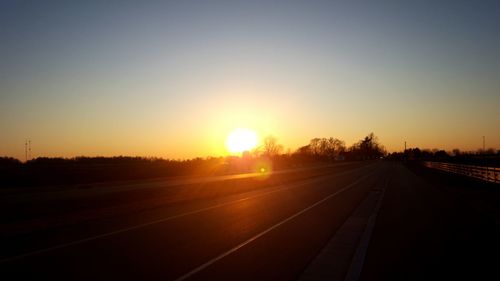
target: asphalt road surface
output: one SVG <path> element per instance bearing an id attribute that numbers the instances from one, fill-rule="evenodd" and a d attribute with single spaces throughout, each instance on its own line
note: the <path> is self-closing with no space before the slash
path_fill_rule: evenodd
<path id="1" fill-rule="evenodd" d="M 412 171 L 403 165 L 379 161 L 340 164 L 310 169 L 297 169 L 268 176 L 256 175 L 242 175 L 223 178 L 170 180 L 65 188 L 55 188 L 39 191 L 3 191 L 1 201 L 0 273 L 3 280 L 138 280 L 296 280 L 374 187 L 388 186 L 377 219 L 361 276 L 361 280 L 379 280 L 432 279 L 437 268 L 443 269 L 437 277 L 443 278 L 453 262 L 442 262 L 461 252 L 455 243 L 463 242 L 467 254 L 480 254 L 488 263 L 474 263 L 470 271 L 481 268 L 486 276 L 491 276 L 493 260 L 485 259 L 486 250 L 474 251 L 473 242 L 484 233 L 490 233 L 480 245 L 488 244 L 493 251 L 498 250 L 495 237 L 499 229 L 488 229 L 491 222 L 461 225 L 459 218 L 464 218 L 469 222 L 484 216 L 484 209 L 471 213 L 460 204 L 460 200 L 443 190 L 443 183 L 436 183 L 431 176 Z M 452 233 L 467 230 L 468 226 L 480 228 L 472 240 L 460 240 L 461 236 Z"/>
<path id="2" fill-rule="evenodd" d="M 428 169 L 416 164 L 409 163 L 405 165 L 394 163 L 389 166 L 391 174 L 373 232 L 360 280 L 500 280 L 500 184 L 494 184 L 440 171 Z"/>
<path id="3" fill-rule="evenodd" d="M 166 182 L 154 182 L 152 188 L 145 188 L 149 183 L 141 183 L 137 188 L 129 186 L 113 187 L 119 191 L 103 193 L 104 187 L 64 192 L 54 191 L 41 192 L 29 196 L 24 193 L 14 193 L 4 197 L 3 218 L 0 268 L 2 276 L 8 279 L 70 279 L 74 280 L 147 279 L 175 280 L 180 278 L 214 280 L 295 279 L 365 196 L 374 184 L 382 180 L 387 170 L 382 163 L 366 163 L 342 164 L 315 170 L 298 170 L 262 178 L 233 179 L 180 183 L 173 187 Z"/>

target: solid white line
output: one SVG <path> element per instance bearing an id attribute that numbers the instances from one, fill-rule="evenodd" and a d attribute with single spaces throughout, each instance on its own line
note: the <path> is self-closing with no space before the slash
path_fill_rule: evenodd
<path id="1" fill-rule="evenodd" d="M 156 220 L 141 224 L 109 232 L 62 244 L 18 255 L 0 259 L 0 264 L 43 253 L 63 248 L 80 244 L 94 240 L 103 238 L 129 231 L 141 228 L 179 218 L 203 212 L 222 207 L 238 203 L 244 201 L 260 197 L 283 190 L 288 189 L 296 188 L 301 186 L 310 184 L 349 173 L 359 170 L 355 169 L 335 174 L 311 179 L 298 183 L 290 185 L 282 185 L 282 187 L 278 186 L 272 190 L 252 196 L 228 202 L 222 203 L 192 211 L 187 212 Z M 360 169 L 367 167 L 365 166 Z"/>
<path id="2" fill-rule="evenodd" d="M 206 268 L 225 257 L 245 246 L 282 225 L 290 221 L 304 213 L 319 205 L 341 193 L 353 187 L 361 181 L 372 175 L 373 174 L 368 175 L 363 177 L 339 190 L 318 201 L 307 207 L 287 218 L 279 222 L 260 233 L 254 236 L 224 253 L 219 255 L 203 264 L 195 268 L 187 273 L 176 279 L 178 281 L 184 280 L 192 276 L 202 270 Z"/>

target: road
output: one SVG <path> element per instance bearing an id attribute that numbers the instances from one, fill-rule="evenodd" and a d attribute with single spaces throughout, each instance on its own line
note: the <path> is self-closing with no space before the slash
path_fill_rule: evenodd
<path id="1" fill-rule="evenodd" d="M 161 180 L 104 184 L 81 187 L 57 187 L 38 190 L 4 190 L 0 199 L 0 275 L 3 280 L 108 280 L 112 279 L 133 280 L 295 280 L 301 277 L 331 244 L 334 250 L 350 222 L 356 223 L 366 208 L 361 208 L 370 196 L 383 190 L 375 217 L 365 212 L 373 223 L 367 241 L 365 251 L 357 264 L 360 271 L 354 274 L 364 280 L 437 280 L 466 278 L 470 280 L 498 280 L 498 253 L 500 249 L 500 190 L 497 186 L 408 164 L 375 161 L 339 164 L 305 169 L 301 168 L 268 175 L 237 175 L 220 178 Z M 325 266 L 337 265 L 338 281 L 350 270 L 350 260 L 359 260 L 355 244 L 351 252 L 340 261 L 334 257 L 326 261 Z"/>
<path id="2" fill-rule="evenodd" d="M 498 185 L 440 171 L 425 168 L 420 165 L 412 164 L 403 165 L 392 163 L 388 168 L 391 172 L 383 201 L 374 228 L 360 280 L 484 280 L 500 280 L 500 255 L 500 186 Z"/>
<path id="3" fill-rule="evenodd" d="M 341 165 L 321 169 L 277 174 L 265 179 L 226 179 L 219 181 L 179 183 L 174 187 L 156 182 L 152 188 L 121 187 L 110 193 L 90 189 L 85 191 L 75 190 L 76 194 L 95 194 L 91 196 L 75 196 L 70 192 L 55 196 L 38 195 L 32 196 L 10 194 L 8 200 L 20 206 L 33 202 L 31 209 L 18 216 L 12 213 L 13 203 L 9 206 L 11 214 L 3 219 L 0 268 L 2 275 L 14 279 L 70 279 L 74 280 L 145 279 L 178 280 L 182 279 L 219 280 L 263 280 L 292 280 L 297 278 L 307 265 L 357 206 L 373 186 L 381 183 L 386 178 L 387 170 L 386 164 L 373 162 Z"/>

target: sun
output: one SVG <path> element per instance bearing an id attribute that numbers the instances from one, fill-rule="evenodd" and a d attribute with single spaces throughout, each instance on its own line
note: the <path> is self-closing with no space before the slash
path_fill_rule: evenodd
<path id="1" fill-rule="evenodd" d="M 232 131 L 228 136 L 226 142 L 226 146 L 230 153 L 239 153 L 250 150 L 256 146 L 258 141 L 257 138 L 257 134 L 253 131 L 249 129 L 239 128 Z"/>

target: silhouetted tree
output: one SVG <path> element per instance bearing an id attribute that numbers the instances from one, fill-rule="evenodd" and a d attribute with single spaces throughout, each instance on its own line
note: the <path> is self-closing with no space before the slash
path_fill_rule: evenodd
<path id="1" fill-rule="evenodd" d="M 303 146 L 299 148 L 298 148 L 296 153 L 301 154 L 311 154 L 311 150 L 310 145 L 306 145 L 304 146 Z"/>
<path id="2" fill-rule="evenodd" d="M 312 154 L 315 156 L 319 156 L 322 154 L 321 151 L 321 139 L 319 138 L 315 138 L 311 139 L 309 146 L 308 145 L 311 154 Z"/>
<path id="3" fill-rule="evenodd" d="M 327 142 L 327 155 L 332 159 L 333 159 L 341 154 L 346 150 L 345 143 L 344 141 L 334 138 L 330 137 L 326 142 Z"/>
<path id="4" fill-rule="evenodd" d="M 263 155 L 269 157 L 273 157 L 278 155 L 282 152 L 283 148 L 283 146 L 279 144 L 278 145 L 277 139 L 273 136 L 268 136 L 264 139 L 262 147 Z"/>
<path id="5" fill-rule="evenodd" d="M 375 133 L 371 133 L 363 139 L 359 141 L 352 146 L 351 146 L 349 150 L 351 158 L 358 159 L 374 159 L 379 158 L 386 153 L 385 148 L 378 142 L 378 138 L 373 134 Z"/>
<path id="6" fill-rule="evenodd" d="M 328 160 L 331 161 L 335 159 L 346 151 L 345 142 L 336 138 L 331 137 L 329 138 L 315 138 L 311 139 L 309 144 L 301 147 L 294 153 L 295 157 L 298 157 L 303 160 L 307 158 L 311 160 L 314 159 L 324 161 Z"/>
<path id="7" fill-rule="evenodd" d="M 450 157 L 449 156 L 448 153 L 444 150 L 439 150 L 434 153 L 434 158 L 438 160 L 442 160 L 441 161 L 446 159 Z"/>
<path id="8" fill-rule="evenodd" d="M 20 165 L 22 163 L 19 160 L 11 157 L 0 157 L 0 167 L 7 167 Z"/>

